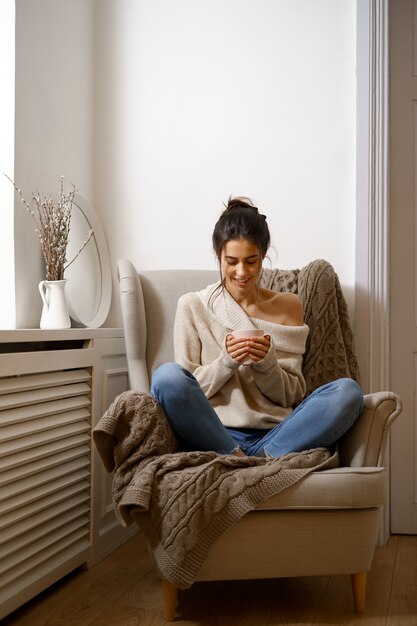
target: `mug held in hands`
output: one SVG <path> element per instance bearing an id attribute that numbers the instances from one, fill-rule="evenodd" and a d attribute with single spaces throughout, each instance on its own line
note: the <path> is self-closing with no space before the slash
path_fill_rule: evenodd
<path id="1" fill-rule="evenodd" d="M 265 335 L 265 331 L 258 329 L 253 329 L 245 330 L 239 329 L 232 332 L 233 337 L 237 339 L 242 339 L 254 337 L 261 337 Z M 249 365 L 253 363 L 252 359 L 247 359 L 241 363 L 243 365 Z"/>

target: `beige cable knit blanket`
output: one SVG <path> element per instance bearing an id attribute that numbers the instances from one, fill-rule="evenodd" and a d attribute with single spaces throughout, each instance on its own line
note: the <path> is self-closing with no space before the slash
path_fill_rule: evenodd
<path id="1" fill-rule="evenodd" d="M 299 270 L 263 269 L 260 282 L 263 287 L 273 290 L 298 293 L 304 304 L 304 321 L 310 327 L 303 364 L 303 373 L 306 383 L 307 395 L 320 386 L 338 378 L 349 377 L 360 383 L 360 374 L 356 356 L 353 334 L 346 303 L 337 274 L 330 263 L 318 258 Z"/>
<path id="2" fill-rule="evenodd" d="M 93 430 L 94 441 L 107 471 L 115 471 L 113 482 L 113 498 L 116 512 L 122 524 L 127 525 L 134 521 L 141 527 L 152 550 L 156 564 L 161 574 L 180 588 L 187 588 L 193 583 L 211 545 L 222 533 L 259 503 L 294 484 L 314 470 L 326 468 L 335 461 L 327 449 L 320 448 L 304 452 L 289 454 L 275 460 L 253 457 L 240 458 L 232 455 L 219 455 L 213 452 L 180 452 L 173 433 L 160 406 L 150 394 L 126 392 L 117 397 Z"/>

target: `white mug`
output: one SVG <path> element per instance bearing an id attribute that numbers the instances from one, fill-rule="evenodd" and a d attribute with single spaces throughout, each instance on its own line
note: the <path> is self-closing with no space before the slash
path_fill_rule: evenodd
<path id="1" fill-rule="evenodd" d="M 233 337 L 241 339 L 255 337 L 260 337 L 264 336 L 265 332 L 259 329 L 248 329 L 250 330 L 243 329 L 239 329 L 232 332 Z M 252 359 L 247 359 L 240 364 L 245 365 L 249 365 L 253 363 Z"/>

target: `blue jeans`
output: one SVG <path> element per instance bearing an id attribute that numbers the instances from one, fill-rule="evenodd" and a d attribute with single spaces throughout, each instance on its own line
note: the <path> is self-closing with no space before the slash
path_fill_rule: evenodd
<path id="1" fill-rule="evenodd" d="M 193 375 L 176 363 L 168 363 L 161 366 L 155 371 L 152 382 L 151 391 L 162 407 L 174 431 L 186 450 L 209 450 L 224 454 L 230 454 L 239 447 L 247 456 L 268 456 L 276 458 L 286 453 L 306 450 L 318 447 L 329 447 L 351 428 L 363 409 L 363 394 L 361 388 L 354 380 L 347 378 L 338 379 L 315 390 L 296 407 L 285 419 L 270 430 L 260 429 L 237 429 L 224 426 Z"/>

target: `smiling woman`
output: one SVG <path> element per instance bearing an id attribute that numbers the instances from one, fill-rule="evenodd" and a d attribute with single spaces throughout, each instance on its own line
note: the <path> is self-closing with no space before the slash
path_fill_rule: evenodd
<path id="1" fill-rule="evenodd" d="M 213 245 L 220 267 L 220 281 L 199 292 L 188 293 L 180 297 L 177 308 L 174 333 L 175 363 L 165 363 L 154 372 L 151 391 L 163 408 L 172 427 L 186 450 L 208 450 L 223 454 L 277 458 L 285 454 L 319 447 L 330 448 L 355 422 L 363 408 L 363 394 L 358 384 L 352 378 L 340 378 L 315 389 L 306 397 L 306 384 L 302 371 L 302 361 L 309 330 L 303 319 L 303 305 L 297 294 L 267 290 L 259 284 L 263 261 L 269 248 L 270 236 L 266 218 L 248 198 L 231 198 L 215 225 L 212 238 Z"/>
<path id="2" fill-rule="evenodd" d="M 258 287 L 259 278 L 262 270 L 262 263 L 267 254 L 270 243 L 270 234 L 265 215 L 260 214 L 249 198 L 230 198 L 226 209 L 217 222 L 212 237 L 213 247 L 219 263 L 221 272 L 222 285 L 233 297 L 250 317 L 284 325 L 293 325 L 297 326 L 303 324 L 303 312 L 300 299 L 292 293 L 279 293 Z"/>

